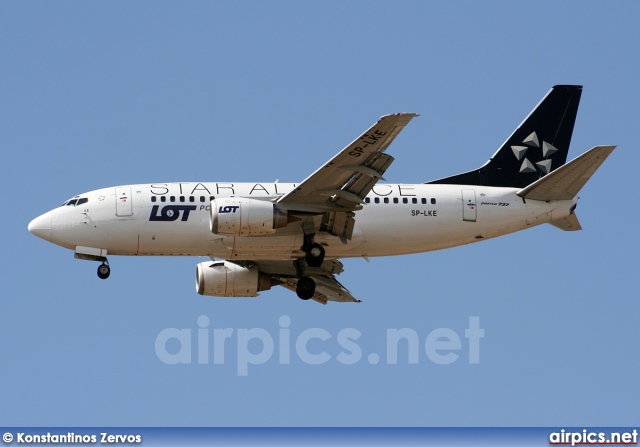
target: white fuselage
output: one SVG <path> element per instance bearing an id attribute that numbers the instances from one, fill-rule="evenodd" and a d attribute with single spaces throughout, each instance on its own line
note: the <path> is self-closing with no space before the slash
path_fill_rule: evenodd
<path id="1" fill-rule="evenodd" d="M 84 203 L 61 206 L 37 218 L 31 225 L 39 231 L 38 235 L 56 244 L 72 250 L 78 247 L 92 247 L 102 249 L 110 255 L 167 256 L 208 256 L 230 260 L 253 260 L 257 259 L 292 260 L 302 257 L 303 238 L 299 222 L 292 222 L 272 235 L 231 237 L 212 234 L 210 223 L 210 200 L 233 196 L 267 200 L 275 199 L 294 188 L 295 184 L 273 183 L 192 183 L 140 184 L 100 189 L 78 196 Z M 523 199 L 515 194 L 519 189 L 476 186 L 418 184 L 378 184 L 370 192 L 362 209 L 356 212 L 356 224 L 351 240 L 347 241 L 323 232 L 317 233 L 314 240 L 325 247 L 327 258 L 398 255 L 431 251 L 467 244 L 507 234 L 567 216 L 578 199 L 547 202 Z"/>

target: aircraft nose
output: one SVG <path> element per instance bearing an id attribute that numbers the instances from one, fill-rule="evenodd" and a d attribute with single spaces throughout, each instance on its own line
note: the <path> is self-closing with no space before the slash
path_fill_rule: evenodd
<path id="1" fill-rule="evenodd" d="M 46 213 L 34 219 L 29 223 L 28 228 L 29 232 L 47 241 L 52 242 L 52 234 L 51 215 L 50 213 Z"/>

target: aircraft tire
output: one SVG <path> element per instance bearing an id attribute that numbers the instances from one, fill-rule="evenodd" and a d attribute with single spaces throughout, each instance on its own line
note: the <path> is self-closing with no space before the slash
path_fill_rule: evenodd
<path id="1" fill-rule="evenodd" d="M 316 287 L 315 281 L 310 277 L 306 276 L 299 279 L 297 285 L 296 289 L 296 293 L 300 299 L 307 300 L 313 297 Z"/>
<path id="2" fill-rule="evenodd" d="M 313 243 L 307 250 L 305 256 L 305 260 L 308 266 L 313 267 L 320 267 L 324 260 L 325 255 L 325 251 L 323 247 L 317 243 Z"/>
<path id="3" fill-rule="evenodd" d="M 107 279 L 110 275 L 110 267 L 106 264 L 102 264 L 98 267 L 97 274 L 100 279 Z"/>

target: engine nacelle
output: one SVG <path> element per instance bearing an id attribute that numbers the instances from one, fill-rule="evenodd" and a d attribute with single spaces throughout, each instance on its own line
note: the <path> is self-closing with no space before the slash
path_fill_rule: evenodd
<path id="1" fill-rule="evenodd" d="M 251 267 L 247 268 L 236 264 L 225 261 L 217 262 L 204 262 L 197 265 L 196 272 L 196 289 L 199 295 L 225 297 L 253 297 L 258 296 L 257 292 L 270 289 L 272 285 L 271 277 L 258 271 L 257 267 Z"/>
<path id="2" fill-rule="evenodd" d="M 226 198 L 216 199 L 211 203 L 210 212 L 211 233 L 227 236 L 246 236 L 270 234 L 275 233 L 277 228 L 281 228 L 287 225 L 287 214 L 277 209 L 272 202 L 247 198 Z"/>

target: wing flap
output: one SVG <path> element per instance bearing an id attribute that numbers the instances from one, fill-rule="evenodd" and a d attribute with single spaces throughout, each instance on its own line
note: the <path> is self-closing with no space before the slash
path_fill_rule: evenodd
<path id="1" fill-rule="evenodd" d="M 321 227 L 329 233 L 346 239 L 351 240 L 355 226 L 355 212 L 328 212 L 323 217 L 323 221 Z"/>
<path id="2" fill-rule="evenodd" d="M 369 165 L 357 165 L 351 169 L 354 171 L 352 176 L 345 184 L 341 190 L 347 191 L 354 196 L 359 198 L 359 204 L 371 190 L 386 171 L 393 161 L 393 157 L 387 154 L 379 153 L 371 156 Z M 356 199 L 345 201 L 338 193 L 338 197 L 334 200 L 337 205 L 346 208 L 351 207 Z"/>

